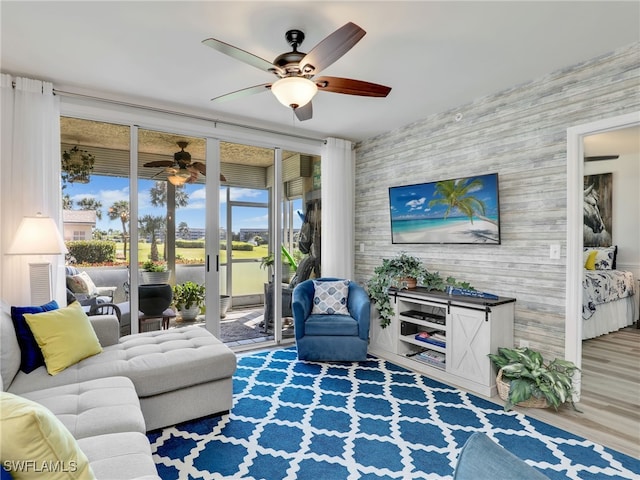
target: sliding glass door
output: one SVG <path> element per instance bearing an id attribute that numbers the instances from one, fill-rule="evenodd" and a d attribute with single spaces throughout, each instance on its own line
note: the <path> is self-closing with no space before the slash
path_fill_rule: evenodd
<path id="1" fill-rule="evenodd" d="M 125 333 L 139 331 L 139 286 L 156 282 L 167 282 L 172 286 L 189 281 L 205 286 L 205 302 L 199 313 L 208 330 L 220 335 L 221 302 L 226 304 L 232 314 L 237 309 L 251 309 L 260 314 L 271 312 L 261 325 L 262 333 L 278 341 L 291 323 L 289 282 L 295 277 L 297 264 L 307 256 L 298 246 L 298 236 L 310 202 L 319 201 L 319 170 L 318 143 L 281 137 L 291 145 L 312 145 L 316 156 L 272 147 L 279 143 L 264 132 L 232 131 L 204 119 L 152 113 L 126 106 L 112 110 L 96 103 L 63 99 L 64 118 L 61 124 L 61 153 L 77 148 L 95 156 L 87 184 L 81 176 L 68 183 L 66 207 L 69 211 L 93 210 L 96 219 L 83 226 L 68 217 L 65 221 L 66 240 L 105 240 L 113 243 L 113 258 L 81 267 L 95 270 L 96 285 L 117 286 L 113 299 L 132 317 Z M 169 278 L 159 280 L 145 270 L 164 269 L 169 271 Z M 181 315 L 170 319 L 169 327 L 180 322 Z M 81 118 L 118 119 L 112 123 Z M 191 163 L 180 162 L 189 154 Z M 242 137 L 255 143 L 238 141 Z M 222 140 L 226 135 L 236 141 Z"/>
<path id="2" fill-rule="evenodd" d="M 206 141 L 201 138 L 143 129 L 138 129 L 137 188 L 138 278 L 141 319 L 139 323 L 141 329 L 155 329 L 159 314 L 171 305 L 163 303 L 162 287 L 152 287 L 148 285 L 167 284 L 173 286 L 173 304 L 176 315 L 164 316 L 165 326 L 180 325 L 204 321 L 205 306 L 204 295 L 206 291 L 205 271 L 206 259 L 205 249 L 206 215 Z M 195 292 L 194 299 L 182 298 L 181 294 L 188 291 Z M 155 299 L 148 308 L 143 299 L 148 295 Z"/>

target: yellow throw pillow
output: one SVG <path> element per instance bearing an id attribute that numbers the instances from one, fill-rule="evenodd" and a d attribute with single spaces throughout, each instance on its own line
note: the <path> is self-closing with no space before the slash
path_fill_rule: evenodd
<path id="1" fill-rule="evenodd" d="M 80 449 L 75 439 L 59 419 L 43 406 L 33 401 L 5 392 L 0 392 L 0 452 L 3 466 L 10 469 L 13 480 L 31 479 L 66 480 L 76 479 L 89 480 L 96 479 L 86 456 Z"/>
<path id="2" fill-rule="evenodd" d="M 597 250 L 594 250 L 589 252 L 587 259 L 585 263 L 585 268 L 588 270 L 595 270 L 595 263 L 598 252 Z"/>
<path id="3" fill-rule="evenodd" d="M 54 375 L 85 358 L 92 356 L 101 352 L 102 348 L 91 324 L 87 316 L 78 302 L 74 302 L 67 307 L 52 311 L 35 314 L 24 314 L 25 319 L 29 326 L 42 352 L 48 373 Z"/>

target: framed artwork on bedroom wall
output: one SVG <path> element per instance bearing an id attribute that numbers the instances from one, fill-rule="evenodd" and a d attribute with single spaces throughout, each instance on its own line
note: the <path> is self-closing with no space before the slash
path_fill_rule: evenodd
<path id="1" fill-rule="evenodd" d="M 596 247 L 609 246 L 613 243 L 611 235 L 612 229 L 612 173 L 602 173 L 604 174 L 584 175 L 584 203 L 583 216 L 584 246 Z"/>

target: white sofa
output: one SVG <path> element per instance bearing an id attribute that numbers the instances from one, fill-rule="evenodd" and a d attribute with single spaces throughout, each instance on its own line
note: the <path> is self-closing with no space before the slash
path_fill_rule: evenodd
<path id="1" fill-rule="evenodd" d="M 10 314 L 3 309 L 0 340 L 0 365 L 2 390 L 34 401 L 46 407 L 67 427 L 88 459 L 97 479 L 158 479 L 145 432 L 199 417 L 225 412 L 232 407 L 232 376 L 236 368 L 236 357 L 230 349 L 203 328 L 191 327 L 131 335 L 120 338 L 117 317 L 108 315 L 89 317 L 103 349 L 101 353 L 85 359 L 52 377 L 43 365 L 27 375 L 20 370 L 20 351 Z"/>

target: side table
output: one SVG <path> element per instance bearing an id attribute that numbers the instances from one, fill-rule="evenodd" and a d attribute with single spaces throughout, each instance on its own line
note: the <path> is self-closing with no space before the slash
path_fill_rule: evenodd
<path id="1" fill-rule="evenodd" d="M 160 325 L 161 329 L 168 329 L 171 319 L 176 317 L 176 312 L 169 307 L 160 314 L 152 315 L 147 315 L 140 312 L 138 317 L 139 323 L 139 332 L 155 330 L 155 328 L 150 328 L 158 323 L 156 322 L 151 322 L 151 320 L 159 320 L 161 321 Z"/>

